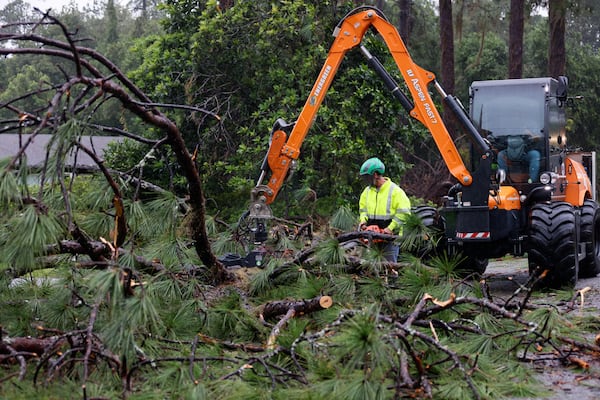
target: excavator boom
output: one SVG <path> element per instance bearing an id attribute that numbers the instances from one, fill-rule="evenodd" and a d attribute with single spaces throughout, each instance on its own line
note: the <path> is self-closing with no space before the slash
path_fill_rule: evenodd
<path id="1" fill-rule="evenodd" d="M 319 108 L 346 53 L 353 48 L 360 47 L 362 53 L 382 77 L 394 96 L 398 98 L 411 117 L 421 122 L 430 132 L 450 172 L 464 186 L 471 186 L 473 177 L 465 165 L 428 91 L 429 84 L 435 81 L 435 75 L 415 64 L 397 30 L 378 10 L 370 7 L 361 7 L 341 20 L 334 32 L 334 40 L 324 64 L 300 114 L 288 135 L 282 124 L 276 124 L 272 132 L 269 150 L 263 165 L 261 176 L 252 192 L 250 215 L 259 218 L 269 218 L 270 212 L 267 205 L 274 201 L 293 163 L 299 156 L 301 146 L 316 117 Z M 361 43 L 370 28 L 379 34 L 386 44 L 412 96 L 412 101 L 401 92 L 391 77 L 376 58 L 372 57 Z M 436 88 L 441 89 L 436 81 Z"/>

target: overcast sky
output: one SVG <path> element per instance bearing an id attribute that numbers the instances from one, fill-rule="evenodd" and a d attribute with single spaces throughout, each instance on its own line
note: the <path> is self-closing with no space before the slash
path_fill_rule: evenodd
<path id="1" fill-rule="evenodd" d="M 81 9 L 88 4 L 93 4 L 94 0 L 23 0 L 27 3 L 44 11 L 51 7 L 54 10 L 60 11 L 63 7 L 72 3 L 77 5 L 78 8 Z M 2 8 L 8 4 L 12 0 L 0 0 L 0 8 Z M 118 0 L 116 3 L 120 3 Z"/>
<path id="2" fill-rule="evenodd" d="M 64 5 L 68 4 L 72 0 L 24 0 L 25 2 L 30 4 L 41 9 L 54 8 L 60 9 Z M 0 0 L 0 8 L 6 7 L 5 6 L 12 1 L 10 0 Z M 79 1 L 72 1 L 75 3 L 87 3 L 87 0 Z"/>
<path id="3" fill-rule="evenodd" d="M 61 0 L 24 0 L 28 3 L 42 10 L 47 10 L 45 9 L 51 8 L 56 10 L 60 10 L 64 6 L 70 3 L 83 4 L 87 3 L 87 1 L 83 1 Z M 0 0 L 1 2 L 5 0 Z"/>

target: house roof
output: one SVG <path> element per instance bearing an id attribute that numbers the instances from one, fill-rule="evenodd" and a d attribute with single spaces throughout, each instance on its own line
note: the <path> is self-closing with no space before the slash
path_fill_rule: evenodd
<path id="1" fill-rule="evenodd" d="M 53 135 L 45 134 L 39 134 L 34 137 L 32 142 L 27 148 L 26 153 L 28 166 L 33 167 L 42 167 L 44 163 L 49 143 Z M 0 134 L 0 159 L 14 157 L 17 153 L 20 147 L 28 141 L 31 135 L 27 134 L 22 135 L 14 134 Z M 80 143 L 95 152 L 100 159 L 104 159 L 104 153 L 110 143 L 123 141 L 123 137 L 103 136 L 80 136 Z M 69 154 L 66 161 L 66 166 L 80 168 L 95 167 L 96 165 L 92 158 L 86 153 L 80 150 L 73 148 Z"/>

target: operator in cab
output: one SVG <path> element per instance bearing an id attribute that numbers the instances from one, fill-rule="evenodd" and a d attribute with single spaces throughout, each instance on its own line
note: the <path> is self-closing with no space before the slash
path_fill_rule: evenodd
<path id="1" fill-rule="evenodd" d="M 383 233 L 401 235 L 404 222 L 411 209 L 410 201 L 403 189 L 383 175 L 385 171 L 385 165 L 379 158 L 373 157 L 365 161 L 360 168 L 360 174 L 366 186 L 361 194 L 359 202 L 359 230 L 365 230 L 371 226 L 377 226 Z M 386 261 L 397 262 L 399 251 L 399 246 L 390 241 L 385 246 L 383 251 Z"/>
<path id="2" fill-rule="evenodd" d="M 497 158 L 498 167 L 509 173 L 512 167 L 516 163 L 520 163 L 527 166 L 529 175 L 528 180 L 529 183 L 534 183 L 538 181 L 539 176 L 541 152 L 531 146 L 535 141 L 535 136 L 527 129 L 523 135 L 507 136 L 506 141 L 506 148 L 500 151 Z"/>

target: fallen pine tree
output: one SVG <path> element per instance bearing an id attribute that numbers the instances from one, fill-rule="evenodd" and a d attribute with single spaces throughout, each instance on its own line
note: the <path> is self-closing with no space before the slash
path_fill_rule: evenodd
<path id="1" fill-rule="evenodd" d="M 178 365 L 185 371 L 191 387 L 200 385 L 210 392 L 218 389 L 213 380 L 252 382 L 256 373 L 271 384 L 274 392 L 285 391 L 287 387 L 323 389 L 311 372 L 317 362 L 321 368 L 346 371 L 340 385 L 350 384 L 357 371 L 370 371 L 361 378 L 367 382 L 383 382 L 381 389 L 400 397 L 409 396 L 436 397 L 445 386 L 445 376 L 454 380 L 453 387 L 457 385 L 472 398 L 482 398 L 493 384 L 482 381 L 489 372 L 488 359 L 512 357 L 515 364 L 520 360 L 535 361 L 541 349 L 551 349 L 557 361 L 587 369 L 598 349 L 596 345 L 557 334 L 557 326 L 565 322 L 557 308 L 532 304 L 506 308 L 506 302 L 467 295 L 473 282 L 460 280 L 449 283 L 454 288 L 445 299 L 425 293 L 416 301 L 394 298 L 364 305 L 360 308 L 348 308 L 341 305 L 349 299 L 342 294 L 337 304 L 329 294 L 306 299 L 271 300 L 243 312 L 252 296 L 243 299 L 239 289 L 223 291 L 221 299 L 212 299 L 211 307 L 199 312 L 230 330 L 210 337 L 209 332 L 217 333 L 209 321 L 197 326 L 194 336 L 172 338 L 141 330 L 135 333 L 137 344 L 131 360 L 119 354 L 99 327 L 98 316 L 108 299 L 101 296 L 87 307 L 88 321 L 82 329 L 67 331 L 37 326 L 38 337 L 13 337 L 4 335 L 0 344 L 0 361 L 8 371 L 16 367 L 15 373 L 6 374 L 3 381 L 33 377 L 34 383 L 46 385 L 70 379 L 76 374 L 89 384 L 105 374 L 112 374 L 122 382 L 122 390 L 125 397 L 135 394 L 144 381 Z M 241 341 L 235 332 L 241 324 L 253 331 L 261 341 Z M 236 314 L 236 325 L 227 325 L 230 314 Z M 361 277 L 354 275 L 349 277 L 360 285 Z M 138 288 L 133 297 L 143 296 Z M 402 291 L 388 287 L 396 295 Z M 145 291 L 151 290 L 151 284 L 147 284 Z M 520 301 L 530 299 L 521 295 Z M 150 355 L 146 347 L 154 349 Z"/>

